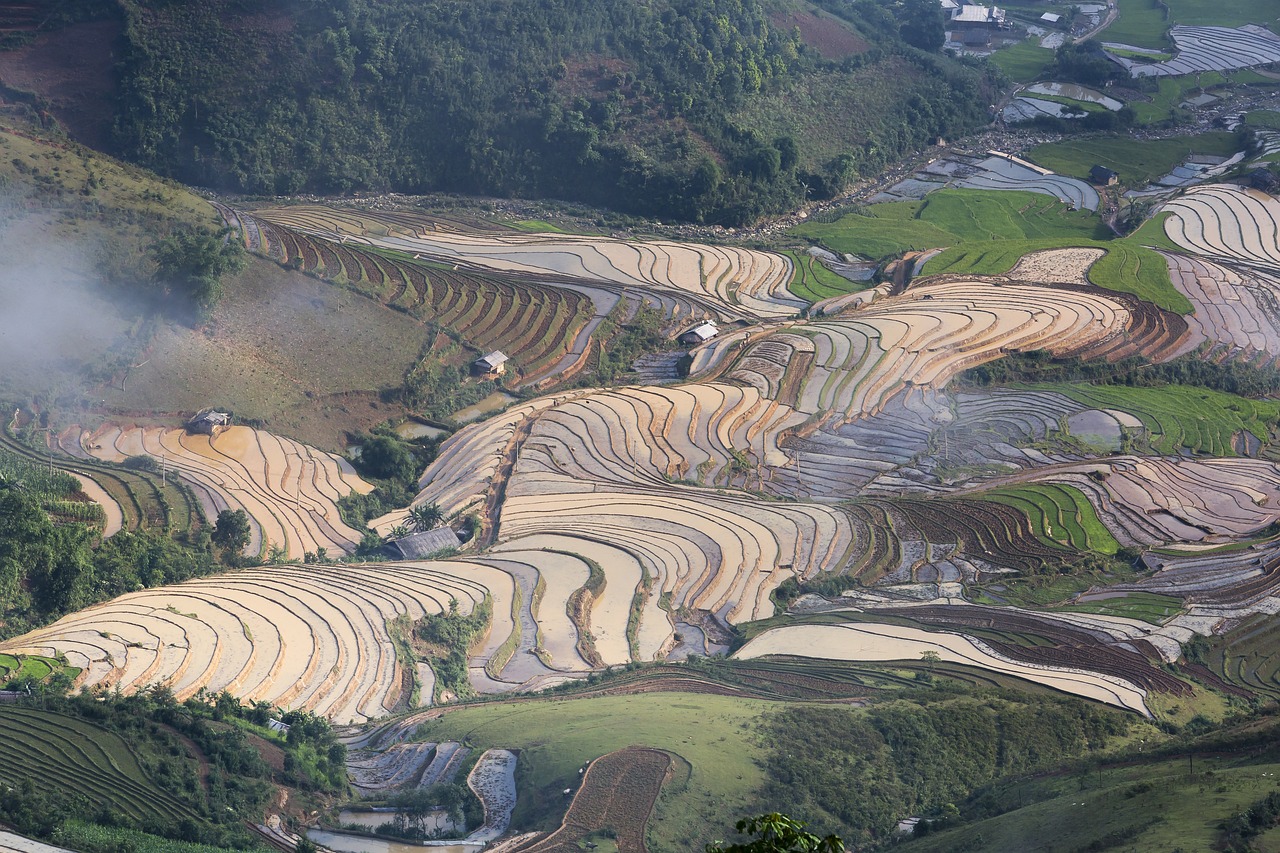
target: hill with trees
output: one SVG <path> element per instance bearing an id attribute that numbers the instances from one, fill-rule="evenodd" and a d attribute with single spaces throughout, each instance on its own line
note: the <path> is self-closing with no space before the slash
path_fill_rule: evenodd
<path id="1" fill-rule="evenodd" d="M 880 0 L 833 3 L 825 26 L 864 33 L 867 50 L 827 60 L 763 0 L 669 0 L 640 4 L 619 0 L 545 0 L 532 4 L 501 0 L 486 3 L 343 0 L 252 3 L 230 0 L 208 3 L 119 0 L 123 24 L 113 136 L 117 154 L 190 184 L 255 194 L 442 191 L 572 199 L 658 217 L 737 224 L 792 207 L 808 194 L 832 195 L 857 175 L 941 135 L 950 136 L 984 122 L 988 83 L 980 71 L 921 49 L 941 47 L 928 15 Z M 860 93 L 854 102 L 829 111 L 838 151 L 817 162 L 801 157 L 804 142 L 787 133 L 765 134 L 743 118 L 753 103 L 794 87 L 817 85 Z M 827 109 L 796 102 L 790 109 L 796 119 Z M 851 108 L 859 113 L 856 127 L 840 122 Z"/>

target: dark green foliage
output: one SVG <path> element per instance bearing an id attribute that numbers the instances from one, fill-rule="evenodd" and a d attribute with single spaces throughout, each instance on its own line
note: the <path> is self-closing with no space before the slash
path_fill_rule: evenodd
<path id="1" fill-rule="evenodd" d="M 287 712 L 282 719 L 291 724 L 289 741 L 276 744 L 285 753 L 285 771 L 274 772 L 246 733 L 270 719 L 271 708 L 260 703 L 246 706 L 227 694 L 211 697 L 201 695 L 180 704 L 167 689 L 155 688 L 130 696 L 107 695 L 43 696 L 33 729 L 45 723 L 99 742 L 109 751 L 127 747 L 130 758 L 147 778 L 120 796 L 137 798 L 151 785 L 164 791 L 172 808 L 186 809 L 182 820 L 130 817 L 104 802 L 86 803 L 77 792 L 80 781 L 55 774 L 40 778 L 38 786 L 29 778 L 10 788 L 0 784 L 0 820 L 23 832 L 48 839 L 73 819 L 105 826 L 144 831 L 167 838 L 242 848 L 253 844 L 241 821 L 260 817 L 278 783 L 332 793 L 345 791 L 345 751 L 325 721 L 303 712 Z M 32 710 L 19 705 L 0 714 L 27 715 Z M 199 760 L 201 756 L 207 765 L 207 777 Z"/>
<path id="2" fill-rule="evenodd" d="M 898 13 L 901 20 L 900 33 L 903 41 L 912 46 L 930 52 L 938 51 L 945 42 L 946 19 L 940 4 L 929 0 L 902 0 Z"/>
<path id="3" fill-rule="evenodd" d="M 212 542 L 226 551 L 235 552 L 241 550 L 249 543 L 251 531 L 249 517 L 243 509 L 232 510 L 228 509 L 220 512 L 212 536 Z"/>
<path id="4" fill-rule="evenodd" d="M 923 704 L 893 703 L 863 713 L 824 707 L 795 707 L 772 714 L 764 722 L 764 734 L 770 746 L 762 803 L 789 813 L 806 815 L 817 832 L 838 834 L 858 844 L 887 839 L 901 816 L 941 811 L 998 776 L 1051 766 L 1105 745 L 1107 738 L 1124 733 L 1129 723 L 1125 716 L 1078 700 L 1028 696 L 1009 693 Z"/>
<path id="5" fill-rule="evenodd" d="M 580 384 L 587 388 L 612 383 L 629 371 L 637 358 L 645 354 L 659 351 L 669 346 L 669 341 L 662 332 L 663 320 L 662 314 L 655 308 L 643 306 L 628 324 L 619 327 L 611 318 L 602 323 L 597 332 L 598 336 L 606 342 L 599 353 L 598 364 L 594 374 L 583 379 Z"/>
<path id="6" fill-rule="evenodd" d="M 415 477 L 416 469 L 413 456 L 403 442 L 386 435 L 376 435 L 363 442 L 357 466 L 361 472 L 378 479 L 390 479 L 401 480 Z"/>
<path id="7" fill-rule="evenodd" d="M 1248 810 L 1225 821 L 1222 826 L 1223 832 L 1223 849 L 1233 851 L 1243 851 L 1256 849 L 1250 845 L 1249 840 L 1280 823 L 1280 793 L 1273 792 L 1252 804 Z"/>
<path id="8" fill-rule="evenodd" d="M 241 271 L 247 262 L 244 248 L 240 241 L 228 239 L 229 230 L 214 232 L 202 229 L 184 229 L 175 230 L 151 246 L 150 255 L 157 265 L 156 278 L 170 294 L 202 313 L 207 313 L 217 304 L 222 292 L 221 280 L 226 275 Z"/>
<path id="9" fill-rule="evenodd" d="M 468 653 L 471 647 L 488 629 L 491 616 L 491 604 L 487 598 L 475 607 L 470 616 L 459 613 L 457 600 L 451 600 L 449 612 L 426 616 L 415 625 L 416 639 L 426 644 L 436 678 L 437 690 L 446 689 L 460 697 L 472 695 L 473 691 L 468 678 Z"/>
<path id="10" fill-rule="evenodd" d="M 1271 366 L 1260 367 L 1236 359 L 1219 363 L 1190 354 L 1158 365 L 1136 356 L 1112 362 L 1074 358 L 1057 359 L 1045 350 L 1014 354 L 964 372 L 959 379 L 962 384 L 985 386 L 1024 382 L 1092 382 L 1097 384 L 1154 387 L 1172 384 L 1202 387 L 1250 398 L 1273 396 L 1280 392 L 1280 371 Z"/>
<path id="11" fill-rule="evenodd" d="M 96 530 L 78 523 L 54 524 L 36 496 L 41 482 L 61 482 L 62 475 L 44 473 L 32 480 L 36 488 L 27 488 L 27 481 L 0 481 L 0 636 L 13 636 L 83 607 L 132 590 L 188 579 L 217 569 L 217 564 L 206 551 L 158 531 L 121 532 L 100 544 Z"/>
<path id="12" fill-rule="evenodd" d="M 1078 83 L 1089 87 L 1100 88 L 1106 85 L 1110 80 L 1124 78 L 1128 76 L 1120 66 L 1107 58 L 1097 40 L 1083 42 L 1066 44 L 1057 50 L 1054 63 L 1046 74 L 1052 79 Z"/>
<path id="13" fill-rule="evenodd" d="M 842 840 L 833 835 L 822 838 L 805 831 L 806 824 L 778 813 L 772 813 L 738 821 L 735 826 L 738 833 L 753 836 L 750 842 L 729 845 L 717 844 L 706 845 L 706 853 L 842 853 L 845 848 Z"/>
<path id="14" fill-rule="evenodd" d="M 415 788 L 398 793 L 390 798 L 389 805 L 398 810 L 392 820 L 378 827 L 375 832 L 380 835 L 416 840 L 446 837 L 459 837 L 459 832 L 452 835 L 438 834 L 427 828 L 427 819 L 431 812 L 441 808 L 448 812 L 454 825 L 460 827 L 479 825 L 483 820 L 483 809 L 476 797 L 464 785 L 455 783 L 440 783 L 424 788 Z"/>
<path id="15" fill-rule="evenodd" d="M 262 194 L 396 189 L 413 192 L 432 190 L 572 198 L 648 215 L 737 223 L 792 206 L 821 181 L 820 193 L 838 190 L 845 160 L 833 161 L 831 175 L 799 176 L 793 148 L 780 133 L 762 135 L 736 113 L 753 99 L 813 71 L 818 60 L 794 34 L 771 27 L 762 0 L 567 0 L 421 3 L 416 0 L 316 0 L 246 4 L 237 0 L 145 0 L 121 3 L 126 12 L 114 137 L 120 154 L 191 183 Z M 890 115 L 882 136 L 844 141 L 856 158 L 892 156 L 931 134 L 952 135 L 981 121 L 985 104 L 976 72 L 938 56 L 955 79 L 920 89 L 929 103 L 928 122 Z M 884 47 L 862 62 L 875 64 L 899 54 L 918 61 L 887 9 L 859 0 L 856 13 L 886 25 L 875 33 Z M 926 0 L 908 0 L 913 10 L 903 34 L 926 47 L 935 43 L 937 9 L 926 15 Z"/>

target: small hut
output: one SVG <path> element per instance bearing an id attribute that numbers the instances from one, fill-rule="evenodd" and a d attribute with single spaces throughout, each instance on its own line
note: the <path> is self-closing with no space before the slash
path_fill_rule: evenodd
<path id="1" fill-rule="evenodd" d="M 703 343 L 715 337 L 719 332 L 718 328 L 713 321 L 707 321 L 683 334 L 679 338 L 680 342 L 686 345 L 695 346 Z"/>
<path id="2" fill-rule="evenodd" d="M 500 351 L 493 351 L 476 360 L 472 366 L 474 374 L 485 378 L 494 378 L 505 374 L 505 365 L 510 358 Z"/>
<path id="3" fill-rule="evenodd" d="M 449 526 L 442 526 L 431 530 L 413 533 L 395 540 L 387 544 L 384 549 L 394 560 L 417 560 L 426 558 L 445 549 L 457 549 L 462 544 L 456 533 Z"/>
<path id="4" fill-rule="evenodd" d="M 1109 186 L 1116 185 L 1119 180 L 1119 176 L 1115 171 L 1100 165 L 1094 165 L 1090 171 L 1090 179 L 1094 184 L 1102 186 Z"/>
<path id="5" fill-rule="evenodd" d="M 206 409 L 200 412 L 186 424 L 187 431 L 193 433 L 214 436 L 231 425 L 231 415 L 210 409 Z"/>

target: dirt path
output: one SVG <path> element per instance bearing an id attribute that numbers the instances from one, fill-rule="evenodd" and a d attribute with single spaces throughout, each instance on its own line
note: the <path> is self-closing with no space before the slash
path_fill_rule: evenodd
<path id="1" fill-rule="evenodd" d="M 103 538 L 107 538 L 122 530 L 124 523 L 124 515 L 120 506 L 97 482 L 83 475 L 73 472 L 69 472 L 80 484 L 81 490 L 94 502 L 100 505 L 103 509 L 105 517 L 105 526 L 103 532 Z"/>
<path id="2" fill-rule="evenodd" d="M 1108 8 L 1107 13 L 1096 27 L 1075 39 L 1076 44 L 1093 38 L 1106 29 L 1113 23 L 1118 16 L 1119 12 L 1116 0 L 1108 0 Z"/>

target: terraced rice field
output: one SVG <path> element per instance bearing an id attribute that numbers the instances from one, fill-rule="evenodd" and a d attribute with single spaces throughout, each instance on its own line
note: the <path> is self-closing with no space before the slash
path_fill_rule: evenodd
<path id="1" fill-rule="evenodd" d="M 1158 388 L 1132 388 L 1078 385 L 1060 388 L 1061 392 L 1086 405 L 1100 409 L 1121 410 L 1135 415 L 1150 438 L 1152 446 L 1162 454 L 1175 454 L 1185 447 L 1194 452 L 1217 456 L 1238 456 L 1270 440 L 1270 431 L 1280 420 L 1280 404 L 1268 401 L 1255 401 L 1207 389 L 1173 386 Z M 1247 442 L 1246 434 L 1255 440 Z"/>
<path id="2" fill-rule="evenodd" d="M 206 517 L 212 521 L 224 509 L 243 509 L 250 516 L 252 532 L 248 552 L 265 554 L 277 547 L 290 559 L 298 559 L 320 548 L 336 552 L 352 552 L 362 534 L 341 522 L 336 500 L 354 491 L 367 494 L 373 487 L 361 480 L 345 459 L 269 433 L 235 425 L 213 437 L 173 429 L 106 425 L 92 432 L 72 430 L 74 444 L 85 454 L 102 461 L 121 463 L 132 457 L 147 456 L 168 469 L 172 476 L 181 477 L 197 496 Z"/>
<path id="3" fill-rule="evenodd" d="M 81 796 L 94 805 L 107 807 L 140 822 L 174 823 L 186 819 L 199 819 L 192 809 L 149 778 L 136 759 L 130 746 L 120 736 L 78 718 L 27 707 L 0 706 L 0 737 L 9 747 L 0 751 L 0 784 L 17 787 L 27 778 L 39 787 L 48 786 Z"/>
<path id="4" fill-rule="evenodd" d="M 1115 57 L 1134 77 L 1155 76 L 1176 76 L 1211 71 L 1223 71 L 1269 64 L 1280 61 L 1280 36 L 1261 26 L 1247 25 L 1236 29 L 1211 26 L 1173 26 L 1169 33 L 1176 46 L 1174 58 L 1161 62 L 1142 62 L 1123 56 Z"/>
<path id="5" fill-rule="evenodd" d="M 413 258 L 421 253 L 386 252 L 331 232 L 313 234 L 220 206 L 224 219 L 239 230 L 247 249 L 282 263 L 358 290 L 412 316 L 453 329 L 475 348 L 487 352 L 498 348 L 513 359 L 511 366 L 527 382 L 573 373 L 583 365 L 591 332 L 618 301 L 619 295 L 596 287 L 565 288 L 527 276 L 459 269 L 457 264 L 440 265 Z M 688 316 L 696 309 L 686 301 L 675 299 L 665 306 L 674 315 Z M 358 218 L 354 220 L 385 234 L 406 226 L 380 225 Z M 414 228 L 424 227 L 414 219 Z"/>
<path id="6" fill-rule="evenodd" d="M 1166 203 L 1161 209 L 1171 214 L 1165 219 L 1165 231 L 1173 242 L 1191 252 L 1216 261 L 1240 263 L 1265 270 L 1280 270 L 1280 201 L 1264 193 L 1231 185 L 1214 184 L 1191 189 L 1181 196 Z"/>
<path id="7" fill-rule="evenodd" d="M 820 657 L 839 660 L 879 661 L 918 661 L 924 652 L 934 652 L 943 661 L 970 665 L 1026 679 L 1065 692 L 1147 714 L 1146 691 L 1123 678 L 1094 672 L 1067 670 L 1021 663 L 1001 656 L 981 641 L 958 634 L 928 631 L 888 624 L 851 623 L 836 625 L 802 625 L 777 628 L 750 641 L 734 655 L 735 659 L 748 660 L 763 656 Z"/>
<path id="8" fill-rule="evenodd" d="M 564 280 L 684 294 L 733 315 L 759 318 L 792 315 L 806 306 L 785 289 L 793 274 L 790 260 L 782 255 L 734 247 L 657 241 L 636 241 L 569 235 L 463 231 L 445 226 L 423 227 L 392 220 L 379 213 L 354 214 L 343 210 L 302 206 L 254 211 L 254 217 L 315 238 L 340 241 L 340 245 L 370 246 L 470 268 L 519 275 L 550 276 Z"/>
<path id="9" fill-rule="evenodd" d="M 1251 361 L 1260 356 L 1270 359 L 1280 356 L 1280 277 L 1259 269 L 1228 265 L 1190 256 L 1167 253 L 1166 258 L 1174 284 L 1195 305 L 1194 313 L 1186 318 L 1195 343 L 1206 342 L 1224 347 L 1231 356 Z"/>
<path id="10" fill-rule="evenodd" d="M 477 562 L 426 563 L 343 566 L 271 566 L 132 593 L 67 617 L 47 627 L 0 644 L 0 653 L 62 656 L 82 670 L 77 685 L 132 691 L 154 683 L 169 686 L 181 702 L 204 689 L 213 694 L 225 689 L 245 699 L 266 701 L 285 708 L 305 708 L 343 724 L 383 716 L 400 706 L 407 698 L 406 676 L 387 628 L 387 621 L 406 614 L 413 619 L 447 610 L 456 599 L 463 614 L 488 597 L 496 614 L 510 613 L 514 585 L 507 574 Z M 488 642 L 493 646 L 504 640 L 502 620 L 496 620 Z"/>
<path id="11" fill-rule="evenodd" d="M 0 448 L 24 460 L 41 465 L 53 464 L 57 469 L 96 484 L 105 497 L 101 502 L 110 528 L 118 522 L 120 529 L 133 530 L 141 528 L 188 530 L 205 522 L 202 506 L 193 492 L 175 481 L 166 482 L 158 475 L 123 468 L 117 465 L 103 463 L 88 454 L 79 441 L 80 429 L 70 429 L 56 435 L 50 434 L 48 451 L 41 453 L 0 430 Z M 114 532 L 104 529 L 104 536 Z"/>

